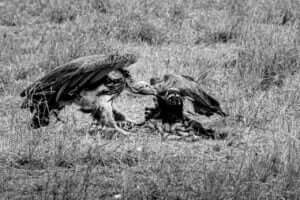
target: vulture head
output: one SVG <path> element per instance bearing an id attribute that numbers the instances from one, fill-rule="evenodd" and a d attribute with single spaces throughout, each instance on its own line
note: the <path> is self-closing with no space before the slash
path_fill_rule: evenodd
<path id="1" fill-rule="evenodd" d="M 164 96 L 169 104 L 173 106 L 183 106 L 183 104 L 184 100 L 182 95 L 181 94 L 179 89 L 177 88 L 171 88 L 167 89 Z"/>
<path id="2" fill-rule="evenodd" d="M 131 91 L 136 94 L 147 95 L 157 95 L 157 91 L 153 86 L 148 83 L 144 81 L 140 81 L 135 83 L 134 83 L 131 88 Z"/>

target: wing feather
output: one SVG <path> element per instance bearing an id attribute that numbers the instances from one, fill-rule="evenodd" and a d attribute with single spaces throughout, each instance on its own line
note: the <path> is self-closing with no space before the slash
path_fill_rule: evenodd
<path id="1" fill-rule="evenodd" d="M 33 95 L 33 93 L 42 92 L 51 89 L 57 92 L 56 95 L 56 102 L 62 98 L 66 95 L 71 95 L 77 91 L 94 86 L 101 84 L 101 80 L 109 73 L 114 70 L 126 67 L 131 64 L 136 63 L 135 57 L 129 61 L 129 64 L 126 59 L 118 62 L 118 60 L 114 60 L 115 56 L 110 56 L 106 57 L 102 55 L 94 55 L 92 56 L 88 56 L 76 59 L 70 62 L 60 66 L 55 69 L 31 85 L 19 94 L 23 97 L 30 95 Z"/>
<path id="2" fill-rule="evenodd" d="M 67 87 L 68 86 L 68 82 L 66 82 L 58 91 L 56 97 L 56 102 L 58 102 L 62 94 Z"/>

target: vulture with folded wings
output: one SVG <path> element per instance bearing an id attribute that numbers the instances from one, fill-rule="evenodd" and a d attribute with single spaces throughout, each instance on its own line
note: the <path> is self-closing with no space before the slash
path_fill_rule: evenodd
<path id="1" fill-rule="evenodd" d="M 91 113 L 94 118 L 99 121 L 103 120 L 106 122 L 100 122 L 108 124 L 111 128 L 115 128 L 120 132 L 125 134 L 126 133 L 117 127 L 113 116 L 115 112 L 114 111 L 111 104 L 111 99 L 117 96 L 126 88 L 130 89 L 133 81 L 127 67 L 137 62 L 137 57 L 132 54 L 126 54 L 122 55 L 118 54 L 114 54 L 109 56 L 99 55 L 94 55 L 82 57 L 71 61 L 58 67 L 26 88 L 20 95 L 25 98 L 21 108 L 28 108 L 33 114 L 31 122 L 31 127 L 38 128 L 49 125 L 50 114 L 54 114 L 59 120 L 58 115 L 59 111 L 67 105 L 74 103 L 80 106 L 80 110 L 86 113 Z"/>
<path id="2" fill-rule="evenodd" d="M 179 121 L 183 121 L 184 117 L 184 106 L 185 100 L 189 100 L 193 106 L 194 112 L 200 115 L 210 116 L 214 114 L 217 114 L 225 118 L 227 115 L 221 108 L 219 102 L 202 90 L 197 82 L 191 77 L 183 75 L 171 74 L 166 74 L 161 78 L 151 78 L 149 83 L 142 81 L 135 84 L 134 90 L 138 93 L 144 95 L 153 95 L 156 97 L 154 98 L 156 105 L 154 108 L 146 108 L 146 120 L 151 119 L 160 119 L 164 123 L 170 124 L 175 123 Z"/>

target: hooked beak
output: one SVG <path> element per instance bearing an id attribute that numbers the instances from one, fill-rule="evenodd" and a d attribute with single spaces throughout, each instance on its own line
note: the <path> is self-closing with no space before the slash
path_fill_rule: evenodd
<path id="1" fill-rule="evenodd" d="M 157 95 L 157 92 L 155 88 L 149 84 L 145 82 L 141 81 L 139 82 L 134 83 L 129 86 L 130 91 L 135 94 L 148 95 Z"/>

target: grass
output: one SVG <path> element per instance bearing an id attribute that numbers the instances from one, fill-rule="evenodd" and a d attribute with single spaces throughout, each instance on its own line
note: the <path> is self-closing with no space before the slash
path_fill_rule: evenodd
<path id="1" fill-rule="evenodd" d="M 0 184 L 0 191 L 2 199 L 300 199 L 300 193 L 300 90 L 299 86 L 300 78 L 299 68 L 300 32 L 299 3 L 293 0 L 242 1 L 230 0 L 215 1 L 201 0 L 163 1 L 145 0 L 94 0 L 88 1 L 70 0 L 57 2 L 38 0 L 29 2 L 14 0 L 0 2 Z M 175 141 L 171 140 L 161 141 L 158 133 L 146 129 L 137 130 L 131 137 L 112 140 L 105 140 L 95 136 L 86 136 L 91 119 L 72 106 L 65 109 L 61 114 L 67 123 L 52 123 L 49 127 L 34 131 L 28 127 L 29 113 L 20 109 L 21 99 L 18 95 L 22 89 L 55 67 L 77 57 L 93 54 L 109 54 L 117 51 L 137 53 L 140 58 L 137 64 L 130 68 L 135 80 L 145 80 L 171 72 L 193 76 L 207 92 L 217 98 L 230 117 L 222 121 L 218 117 L 202 118 L 203 125 L 227 133 L 228 137 L 223 140 L 202 139 L 196 142 Z M 118 107 L 129 117 L 136 120 L 142 120 L 144 107 L 153 102 L 147 97 L 136 98 L 125 94 L 117 102 Z"/>

